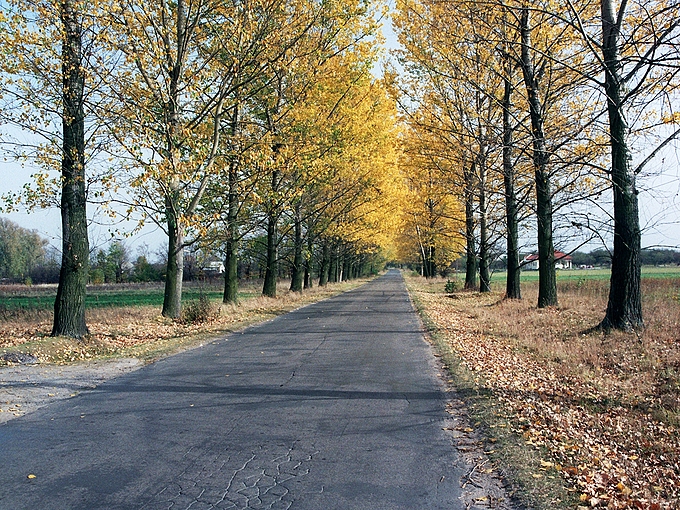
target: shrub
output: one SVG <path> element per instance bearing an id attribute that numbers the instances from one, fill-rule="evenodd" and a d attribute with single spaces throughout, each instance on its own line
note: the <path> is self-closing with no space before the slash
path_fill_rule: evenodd
<path id="1" fill-rule="evenodd" d="M 444 289 L 447 294 L 451 294 L 455 292 L 460 290 L 461 288 L 460 282 L 457 280 L 452 280 L 448 279 L 446 283 Z"/>
<path id="2" fill-rule="evenodd" d="M 182 311 L 182 321 L 187 324 L 196 324 L 209 321 L 216 317 L 218 308 L 214 307 L 208 296 L 204 294 L 200 294 L 197 299 L 194 299 L 188 302 Z"/>

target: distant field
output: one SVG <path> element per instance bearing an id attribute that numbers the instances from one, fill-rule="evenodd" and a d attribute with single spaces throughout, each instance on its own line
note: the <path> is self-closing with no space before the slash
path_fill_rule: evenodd
<path id="1" fill-rule="evenodd" d="M 161 285 L 150 287 L 137 288 L 131 287 L 118 287 L 110 285 L 103 288 L 89 288 L 86 297 L 86 307 L 91 308 L 150 306 L 162 306 L 165 291 Z M 33 287 L 11 286 L 4 288 L 0 286 L 0 310 L 33 309 L 31 310 L 52 309 L 56 293 L 56 287 Z M 206 295 L 212 300 L 221 300 L 224 291 L 217 286 L 209 286 L 202 288 L 188 286 L 183 289 L 183 300 L 186 301 L 197 298 L 201 294 Z M 240 293 L 241 298 L 253 297 L 260 294 L 253 286 L 247 286 Z"/>
<path id="2" fill-rule="evenodd" d="M 601 280 L 610 278 L 610 269 L 574 269 L 570 270 L 557 270 L 557 281 Z M 680 267 L 642 267 L 642 278 L 680 278 Z M 521 276 L 521 282 L 531 282 L 538 281 L 538 271 L 522 271 Z M 501 283 L 506 281 L 506 272 L 497 272 L 492 275 L 491 283 Z"/>

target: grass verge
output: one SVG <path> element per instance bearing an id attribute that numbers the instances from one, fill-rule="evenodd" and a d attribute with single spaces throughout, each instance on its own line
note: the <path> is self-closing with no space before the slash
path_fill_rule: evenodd
<path id="1" fill-rule="evenodd" d="M 50 337 L 52 313 L 43 309 L 19 309 L 6 312 L 4 320 L 0 321 L 0 354 L 19 353 L 34 356 L 42 363 L 65 364 L 87 360 L 127 357 L 133 357 L 148 362 L 209 341 L 215 338 L 272 318 L 308 304 L 339 294 L 363 284 L 367 280 L 356 280 L 311 289 L 301 293 L 283 292 L 278 298 L 253 297 L 243 298 L 239 305 L 222 305 L 219 299 L 210 299 L 215 311 L 206 321 L 193 323 L 165 318 L 159 315 L 160 309 L 154 306 L 126 306 L 88 309 L 86 319 L 91 334 L 81 340 L 62 337 Z M 0 359 L 0 365 L 9 363 Z"/>
<path id="2" fill-rule="evenodd" d="M 457 394 L 464 403 L 470 422 L 483 438 L 483 448 L 506 483 L 511 497 L 527 508 L 542 509 L 561 509 L 574 508 L 578 500 L 576 496 L 565 489 L 561 479 L 553 474 L 547 474 L 546 452 L 541 448 L 527 448 L 525 442 L 512 431 L 511 421 L 507 411 L 487 384 L 473 371 L 467 367 L 457 351 L 452 345 L 446 328 L 440 325 L 422 298 L 422 286 L 415 279 L 407 278 L 407 284 L 414 304 L 422 319 L 429 338 L 442 360 L 444 367 L 450 374 Z"/>

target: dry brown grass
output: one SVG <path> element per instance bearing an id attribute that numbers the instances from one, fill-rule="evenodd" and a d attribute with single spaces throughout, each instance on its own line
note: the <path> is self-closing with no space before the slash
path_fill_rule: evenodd
<path id="1" fill-rule="evenodd" d="M 366 280 L 358 280 L 337 284 L 330 284 L 324 288 L 316 287 L 303 293 L 282 292 L 278 298 L 257 297 L 245 299 L 238 305 L 221 305 L 215 301 L 214 305 L 219 311 L 209 321 L 193 324 L 161 317 L 159 308 L 149 306 L 106 308 L 95 308 L 87 311 L 87 319 L 90 335 L 82 340 L 50 337 L 52 316 L 51 312 L 43 310 L 24 310 L 14 313 L 0 322 L 0 352 L 21 352 L 37 356 L 41 363 L 68 363 L 85 360 L 120 356 L 135 357 L 148 361 L 199 344 L 217 336 L 231 332 L 356 287 Z"/>
<path id="2" fill-rule="evenodd" d="M 559 287 L 560 307 L 540 310 L 536 308 L 537 290 L 535 285 L 524 285 L 522 301 L 503 300 L 500 294 L 459 293 L 449 298 L 443 292 L 444 282 L 412 279 L 410 285 L 414 296 L 448 345 L 460 359 L 480 388 L 490 391 L 507 418 L 507 426 L 530 447 L 546 453 L 533 477 L 561 476 L 568 490 L 577 492 L 580 505 L 591 507 L 626 508 L 678 508 L 680 503 L 680 348 L 678 325 L 680 321 L 679 280 L 651 279 L 643 281 L 645 329 L 641 334 L 614 333 L 583 333 L 600 322 L 606 309 L 607 281 L 567 282 Z"/>

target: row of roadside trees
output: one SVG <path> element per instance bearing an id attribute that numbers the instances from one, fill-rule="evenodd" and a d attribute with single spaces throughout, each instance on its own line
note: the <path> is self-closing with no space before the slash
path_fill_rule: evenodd
<path id="1" fill-rule="evenodd" d="M 163 315 L 180 316 L 185 251 L 190 247 L 221 252 L 226 270 L 224 300 L 236 302 L 239 246 L 253 239 L 264 239 L 265 250 L 263 294 L 275 297 L 281 246 L 292 246 L 292 291 L 302 290 L 312 254 L 320 253 L 318 272 L 320 284 L 329 280 L 333 263 L 355 275 L 358 263 L 367 262 L 387 243 L 397 219 L 390 212 L 390 204 L 401 201 L 402 188 L 396 165 L 396 111 L 382 83 L 370 74 L 378 54 L 378 23 L 382 6 L 354 0 L 309 1 L 154 0 L 143 2 L 115 0 L 94 3 L 77 0 L 14 0 L 3 3 L 0 13 L 1 91 L 0 118 L 4 126 L 4 154 L 42 166 L 34 185 L 4 197 L 6 208 L 58 205 L 62 216 L 62 261 L 52 334 L 80 337 L 86 334 L 84 298 L 89 269 L 89 254 L 87 202 L 110 215 L 158 225 L 168 236 Z"/>
<path id="2" fill-rule="evenodd" d="M 406 75 L 394 74 L 392 86 L 408 128 L 405 137 L 405 166 L 411 185 L 422 199 L 413 202 L 406 231 L 431 275 L 436 264 L 446 264 L 457 243 L 463 244 L 467 256 L 466 287 L 489 290 L 490 249 L 504 239 L 508 263 L 507 298 L 520 298 L 520 240 L 528 229 L 534 232 L 539 258 L 539 307 L 557 306 L 554 254 L 557 231 L 568 226 L 571 237 L 581 235 L 584 243 L 613 236 L 612 271 L 609 302 L 601 327 L 627 330 L 643 326 L 640 290 L 640 264 L 639 179 L 680 134 L 678 91 L 680 84 L 680 4 L 663 0 L 556 2 L 548 0 L 457 1 L 399 0 L 395 25 L 403 49 L 395 53 Z"/>

